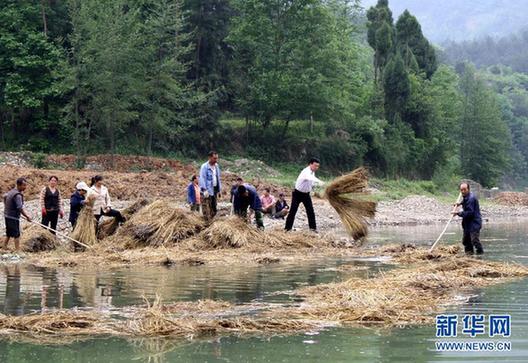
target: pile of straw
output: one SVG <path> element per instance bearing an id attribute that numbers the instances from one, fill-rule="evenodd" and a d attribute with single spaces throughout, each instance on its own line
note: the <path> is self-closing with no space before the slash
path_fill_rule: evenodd
<path id="1" fill-rule="evenodd" d="M 109 219 L 105 219 L 102 223 L 99 224 L 97 231 L 97 236 L 100 240 L 108 237 L 114 234 L 119 226 L 118 221 L 114 218 Z M 136 213 L 141 209 L 146 206 L 151 202 L 146 199 L 140 199 L 133 203 L 132 205 L 121 211 L 122 216 L 127 220 L 128 220 Z"/>
<path id="2" fill-rule="evenodd" d="M 30 225 L 29 227 L 24 230 L 21 236 L 21 241 L 22 249 L 26 252 L 33 252 L 48 251 L 56 249 L 57 245 L 58 245 L 56 237 L 50 232 L 46 229 L 42 227 L 34 225 Z"/>
<path id="3" fill-rule="evenodd" d="M 93 214 L 92 206 L 93 208 L 94 199 L 88 198 L 85 205 L 81 210 L 78 217 L 77 222 L 73 231 L 70 236 L 71 238 L 89 246 L 97 245 L 96 226 L 96 220 Z M 73 242 L 75 250 L 80 251 L 84 250 L 84 247 Z"/>
<path id="4" fill-rule="evenodd" d="M 339 215 L 346 229 L 352 237 L 356 240 L 360 239 L 366 236 L 368 232 L 368 226 L 365 218 L 370 218 L 374 217 L 376 210 L 376 203 L 371 201 L 365 200 L 367 193 L 366 189 L 368 185 L 368 174 L 365 168 L 358 168 L 350 173 L 337 178 L 330 183 L 326 188 L 325 193 L 326 198 Z"/>
<path id="5" fill-rule="evenodd" d="M 365 324 L 378 323 L 393 325 L 429 323 L 433 321 L 433 313 L 444 310 L 446 304 L 455 302 L 456 294 L 477 287 L 489 286 L 504 280 L 528 276 L 528 268 L 524 266 L 479 260 L 465 257 L 455 257 L 451 255 L 440 260 L 422 260 L 404 269 L 397 269 L 387 273 L 380 273 L 376 278 L 366 279 L 353 278 L 343 282 L 323 285 L 301 289 L 298 294 L 305 297 L 304 305 L 297 309 L 291 309 L 287 312 L 288 316 L 307 317 L 340 322 Z"/>
<path id="6" fill-rule="evenodd" d="M 212 315 L 208 315 L 198 311 L 195 306 L 194 312 L 200 312 L 196 316 L 191 313 L 182 313 L 179 309 L 175 310 L 162 306 L 161 300 L 158 296 L 153 304 L 137 311 L 134 317 L 125 323 L 124 332 L 136 336 L 182 336 L 187 337 L 206 336 L 230 333 L 281 333 L 314 329 L 321 326 L 310 321 L 282 318 L 277 318 L 269 316 L 236 316 L 228 318 L 219 319 Z M 207 313 L 225 313 L 226 308 L 231 307 L 231 311 L 235 311 L 235 307 L 228 303 L 217 303 L 206 301 Z M 203 305 L 203 301 L 197 303 Z M 194 302 L 187 305 L 192 306 Z"/>
<path id="7" fill-rule="evenodd" d="M 224 249 L 243 248 L 254 251 L 276 249 L 287 249 L 310 248 L 330 246 L 330 242 L 325 238 L 311 232 L 304 231 L 294 232 L 286 232 L 282 230 L 263 231 L 245 222 L 245 220 L 236 216 L 229 216 L 215 219 L 209 226 L 187 244 L 190 249 L 195 250 Z"/>
<path id="8" fill-rule="evenodd" d="M 29 333 L 36 335 L 39 334 L 58 334 L 71 335 L 94 334 L 103 334 L 110 333 L 111 329 L 107 325 L 103 317 L 96 313 L 60 310 L 58 311 L 40 314 L 35 313 L 19 316 L 0 315 L 0 330 Z"/>
<path id="9" fill-rule="evenodd" d="M 252 244 L 260 244 L 265 237 L 265 233 L 246 223 L 241 217 L 234 216 L 224 218 L 220 218 L 215 221 L 203 231 L 202 231 L 198 237 L 202 244 L 196 247 L 205 249 L 228 248 L 237 248 L 250 246 Z"/>
<path id="10" fill-rule="evenodd" d="M 528 268 L 524 266 L 453 256 L 438 260 L 422 260 L 406 267 L 395 269 L 368 279 L 354 278 L 341 282 L 319 285 L 296 290 L 291 293 L 304 298 L 300 305 L 263 304 L 251 307 L 234 305 L 226 302 L 206 300 L 194 302 L 179 302 L 164 306 L 159 297 L 151 304 L 147 301 L 146 306 L 125 307 L 121 309 L 113 309 L 111 314 L 95 311 L 62 310 L 43 314 L 33 314 L 22 316 L 8 316 L 0 314 L 0 334 L 20 333 L 46 337 L 101 335 L 145 337 L 189 337 L 237 333 L 242 334 L 276 334 L 291 333 L 338 325 L 365 325 L 380 324 L 387 326 L 414 324 L 431 324 L 434 320 L 434 315 L 446 309 L 447 304 L 458 302 L 459 293 L 469 293 L 472 288 L 487 286 L 511 279 L 528 276 Z"/>
<path id="11" fill-rule="evenodd" d="M 400 263 L 407 263 L 405 264 L 427 261 L 437 261 L 448 259 L 460 253 L 461 249 L 459 245 L 440 246 L 431 252 L 426 248 L 420 248 L 413 244 L 394 244 L 372 249 L 364 250 L 365 254 L 378 256 L 380 255 L 387 256 L 391 256 L 395 262 Z"/>
<path id="12" fill-rule="evenodd" d="M 159 246 L 169 246 L 174 245 L 185 239 L 194 235 L 201 231 L 205 226 L 204 220 L 197 214 L 175 207 L 164 201 L 158 200 L 142 208 L 125 223 L 118 233 L 113 236 L 116 243 L 125 242 L 125 248 L 134 248 L 148 246 L 158 247 Z"/>

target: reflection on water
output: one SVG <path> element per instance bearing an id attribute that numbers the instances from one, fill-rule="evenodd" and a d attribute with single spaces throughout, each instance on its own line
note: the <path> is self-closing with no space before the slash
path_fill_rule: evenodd
<path id="1" fill-rule="evenodd" d="M 377 270 L 383 266 L 381 262 L 357 261 L 338 259 L 327 259 L 316 263 L 292 264 L 284 265 L 280 264 L 261 266 L 225 266 L 135 267 L 106 270 L 71 270 L 63 268 L 46 268 L 24 267 L 16 265 L 0 265 L 0 313 L 18 315 L 41 309 L 56 308 L 89 307 L 101 310 L 106 310 L 121 306 L 142 303 L 144 298 L 154 299 L 158 293 L 165 302 L 184 300 L 190 301 L 202 299 L 227 300 L 238 304 L 259 301 L 273 302 L 291 298 L 289 294 L 281 294 L 276 292 L 293 290 L 302 286 L 318 284 L 338 280 L 343 276 L 364 276 L 373 269 Z M 335 268 L 345 262 L 349 264 L 356 264 L 358 269 L 343 275 Z"/>
<path id="2" fill-rule="evenodd" d="M 439 353 L 434 351 L 435 331 L 434 326 L 397 328 L 380 330 L 364 328 L 330 329 L 321 332 L 282 337 L 238 337 L 234 336 L 188 341 L 164 339 L 145 339 L 127 340 L 118 338 L 85 340 L 66 345 L 37 345 L 22 341 L 0 341 L 0 362 L 15 363 L 33 362 L 38 358 L 39 362 L 179 362 L 238 362 L 242 361 L 269 362 L 351 362 L 383 362 L 404 361 L 409 362 L 528 361 L 528 288 L 525 279 L 474 291 L 473 299 L 448 309 L 453 314 L 477 313 L 488 314 L 507 313 L 512 315 L 512 351 L 507 353 Z M 341 273 L 335 268 L 344 263 L 354 263 L 371 269 L 353 269 L 352 274 L 362 277 L 385 266 L 379 261 L 351 261 L 328 259 L 317 263 L 284 265 L 279 264 L 256 267 L 236 266 L 215 267 L 199 266 L 132 268 L 109 270 L 83 270 L 23 268 L 12 265 L 0 266 L 0 311 L 11 314 L 22 314 L 46 308 L 85 306 L 101 309 L 140 303 L 143 296 L 153 299 L 157 292 L 167 301 L 205 299 L 222 299 L 241 304 L 253 301 L 284 301 L 293 297 L 279 292 L 292 290 L 301 286 L 318 284 L 343 279 L 350 275 Z M 527 223 L 486 225 L 482 238 L 488 259 L 514 261 L 528 265 Z M 423 227 L 375 229 L 370 238 L 371 245 L 397 242 L 432 243 L 444 226 L 428 226 Z M 461 229 L 453 223 L 442 243 L 460 243 Z"/>

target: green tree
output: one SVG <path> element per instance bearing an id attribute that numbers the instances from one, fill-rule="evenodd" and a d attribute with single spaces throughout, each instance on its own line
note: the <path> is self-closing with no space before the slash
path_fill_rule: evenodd
<path id="1" fill-rule="evenodd" d="M 367 23 L 367 39 L 369 44 L 374 50 L 374 76 L 376 83 L 381 79 L 380 75 L 383 75 L 383 71 L 393 51 L 393 47 L 395 39 L 395 32 L 393 22 L 392 13 L 388 6 L 388 0 L 378 0 L 377 5 L 370 8 L 369 9 L 366 14 L 368 22 Z"/>
<path id="2" fill-rule="evenodd" d="M 385 99 L 385 104 L 386 118 L 392 123 L 398 114 L 401 119 L 410 94 L 410 84 L 408 71 L 400 54 L 396 53 L 390 60 L 385 68 L 384 73 L 383 84 Z"/>
<path id="3" fill-rule="evenodd" d="M 284 120 L 286 127 L 292 119 L 312 119 L 340 122 L 348 118 L 360 92 L 362 76 L 357 63 L 357 43 L 352 39 L 355 31 L 350 22 L 350 13 L 356 8 L 348 7 L 348 1 L 335 1 L 330 4 L 322 0 L 282 1 L 238 0 L 232 3 L 238 15 L 233 19 L 229 41 L 234 50 L 235 63 L 233 73 L 234 88 L 237 92 L 238 105 L 245 116 L 257 120 L 266 128 L 274 118 Z"/>
<path id="4" fill-rule="evenodd" d="M 29 141 L 30 147 L 41 147 L 48 150 L 51 145 L 48 141 L 49 137 L 58 138 L 60 130 L 54 117 L 50 116 L 50 103 L 54 103 L 61 94 L 60 79 L 58 72 L 58 66 L 63 56 L 61 49 L 53 40 L 47 36 L 43 22 L 40 4 L 31 2 L 25 2 L 2 0 L 0 4 L 0 140 L 3 147 L 11 145 L 19 145 Z"/>
<path id="5" fill-rule="evenodd" d="M 188 42 L 188 34 L 183 31 L 183 16 L 182 5 L 179 0 L 162 0 L 151 2 L 147 8 L 144 2 L 143 20 L 141 31 L 142 42 L 139 46 L 143 53 L 141 68 L 141 93 L 139 97 L 141 108 L 138 109 L 141 127 L 146 138 L 146 153 L 151 155 L 154 148 L 168 151 L 171 145 L 182 144 L 190 126 L 190 119 L 188 111 L 194 104 L 194 92 L 186 81 L 187 66 L 184 62 L 185 57 L 191 52 L 191 46 L 184 44 Z"/>
<path id="6" fill-rule="evenodd" d="M 463 173 L 468 177 L 478 181 L 485 186 L 494 186 L 509 167 L 510 161 L 509 152 L 511 148 L 511 137 L 507 126 L 502 117 L 496 96 L 492 92 L 477 75 L 473 66 L 466 64 L 460 83 L 463 96 L 461 128 L 461 163 Z"/>
<path id="7" fill-rule="evenodd" d="M 427 78 L 430 79 L 438 67 L 435 52 L 433 47 L 423 35 L 420 24 L 415 17 L 405 10 L 396 22 L 396 28 L 397 48 L 403 51 L 404 50 L 408 49 L 412 52 L 420 70 L 424 72 Z M 408 57 L 412 59 L 409 55 Z"/>

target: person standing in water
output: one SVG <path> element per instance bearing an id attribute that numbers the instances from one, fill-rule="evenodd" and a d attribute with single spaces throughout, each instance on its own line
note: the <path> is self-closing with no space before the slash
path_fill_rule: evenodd
<path id="1" fill-rule="evenodd" d="M 484 253 L 483 247 L 480 241 L 480 232 L 482 225 L 482 219 L 478 199 L 470 190 L 470 185 L 466 182 L 462 182 L 459 187 L 460 191 L 463 197 L 463 201 L 456 206 L 462 206 L 462 211 L 456 211 L 452 214 L 462 217 L 463 237 L 462 243 L 463 243 L 466 254 L 471 254 L 475 253 L 479 255 Z"/>

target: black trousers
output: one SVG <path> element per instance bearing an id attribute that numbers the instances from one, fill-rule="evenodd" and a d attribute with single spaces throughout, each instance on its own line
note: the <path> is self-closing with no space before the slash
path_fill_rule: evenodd
<path id="1" fill-rule="evenodd" d="M 483 253 L 483 247 L 480 241 L 480 231 L 471 232 L 469 231 L 465 231 L 464 229 L 463 239 L 462 244 L 463 242 L 464 248 L 466 253 L 471 253 L 471 254 L 475 252 L 479 254 Z"/>
<path id="2" fill-rule="evenodd" d="M 105 213 L 101 208 L 101 213 L 97 215 L 94 215 L 98 223 L 100 219 L 103 215 L 106 216 L 116 218 L 116 219 L 118 223 L 122 223 L 126 220 L 124 218 L 118 210 L 111 209 L 107 212 Z"/>
<path id="3" fill-rule="evenodd" d="M 292 194 L 292 198 L 291 207 L 288 215 L 286 221 L 285 230 L 291 230 L 293 226 L 296 214 L 298 209 L 301 202 L 305 207 L 308 219 L 309 227 L 312 230 L 316 230 L 316 222 L 315 215 L 311 198 L 310 193 L 305 193 L 294 189 Z"/>
<path id="4" fill-rule="evenodd" d="M 47 214 L 42 216 L 42 219 L 41 224 L 48 226 L 55 231 L 57 228 L 58 219 L 59 215 L 59 211 L 48 211 L 45 213 Z M 53 231 L 49 231 L 53 234 L 55 234 L 55 232 Z"/>

